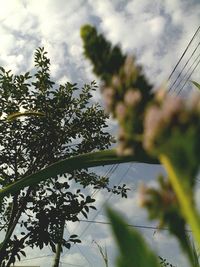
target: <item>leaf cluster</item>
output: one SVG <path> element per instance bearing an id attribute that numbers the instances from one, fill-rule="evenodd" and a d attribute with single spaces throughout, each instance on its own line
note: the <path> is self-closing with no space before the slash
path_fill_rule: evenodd
<path id="1" fill-rule="evenodd" d="M 15 75 L 1 67 L 0 72 L 0 93 L 1 97 L 0 106 L 1 113 L 0 122 L 0 187 L 5 188 L 12 183 L 20 182 L 25 177 L 33 174 L 60 160 L 92 151 L 102 150 L 109 147 L 112 141 L 111 135 L 105 131 L 107 116 L 98 104 L 92 103 L 92 96 L 91 92 L 97 88 L 95 82 L 85 85 L 80 89 L 74 84 L 68 82 L 63 85 L 57 85 L 50 78 L 50 61 L 44 48 L 38 48 L 35 53 L 35 65 L 36 71 L 33 76 L 28 72 L 24 74 Z M 41 249 L 45 246 L 50 245 L 53 251 L 60 238 L 61 226 L 63 221 L 77 221 L 82 213 L 86 218 L 90 209 L 96 208 L 90 204 L 95 200 L 81 192 L 82 187 L 91 186 L 101 188 L 111 191 L 108 180 L 102 184 L 102 177 L 90 172 L 86 169 L 64 173 L 64 179 L 58 175 L 53 175 L 47 180 L 35 186 L 31 185 L 2 199 L 1 205 L 0 220 L 4 226 L 5 238 L 0 247 L 0 261 L 7 266 L 20 258 L 18 251 L 23 254 L 23 246 L 37 247 Z M 67 240 L 63 239 L 63 245 L 69 249 L 71 242 L 79 242 L 77 238 L 72 237 Z M 17 225 L 21 233 L 21 237 L 14 238 L 14 233 Z M 75 181 L 80 188 L 76 191 L 70 186 L 74 184 L 70 180 Z M 125 196 L 126 189 L 113 190 L 118 194 L 122 191 L 122 195 Z"/>

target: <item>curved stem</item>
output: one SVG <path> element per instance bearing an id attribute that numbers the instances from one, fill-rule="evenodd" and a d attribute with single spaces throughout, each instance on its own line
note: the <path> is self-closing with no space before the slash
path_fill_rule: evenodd
<path id="1" fill-rule="evenodd" d="M 198 246 L 200 246 L 200 218 L 195 206 L 194 205 L 191 195 L 189 194 L 188 193 L 181 182 L 180 178 L 178 177 L 176 172 L 168 157 L 165 155 L 160 155 L 160 161 L 165 167 L 169 175 L 169 178 L 172 186 L 176 194 L 181 210 L 182 213 L 185 219 L 190 226 L 194 236 L 197 242 Z"/>
<path id="2" fill-rule="evenodd" d="M 93 152 L 72 157 L 59 161 L 35 173 L 25 177 L 11 184 L 0 190 L 0 199 L 9 194 L 16 192 L 25 187 L 35 185 L 42 181 L 65 173 L 74 171 L 74 170 L 107 165 L 120 163 L 131 162 L 138 162 L 152 164 L 157 164 L 159 163 L 157 159 L 153 159 L 146 155 L 118 156 L 115 150 L 112 149 L 110 150 L 101 151 L 97 152 Z"/>

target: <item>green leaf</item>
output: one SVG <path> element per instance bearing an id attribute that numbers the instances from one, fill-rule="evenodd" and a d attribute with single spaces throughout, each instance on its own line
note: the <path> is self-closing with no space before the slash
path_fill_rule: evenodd
<path id="1" fill-rule="evenodd" d="M 160 267 L 158 260 L 158 257 L 152 252 L 143 239 L 140 233 L 139 233 L 135 230 L 128 228 L 126 222 L 115 212 L 109 209 L 108 210 L 107 212 L 109 217 L 112 224 L 112 229 L 119 248 L 120 254 L 118 261 L 118 267 Z"/>
<path id="2" fill-rule="evenodd" d="M 178 178 L 182 176 L 177 175 L 179 174 L 179 173 L 173 165 L 170 160 L 166 155 L 162 154 L 160 156 L 160 162 L 162 163 L 166 170 L 169 176 L 170 181 L 174 191 L 176 194 L 177 199 L 180 206 L 181 211 L 185 219 L 191 228 L 191 229 L 196 240 L 198 245 L 200 246 L 200 227 L 199 229 L 200 221 L 200 217 L 197 209 L 195 205 L 194 204 L 191 194 L 187 193 L 190 192 L 187 187 L 183 184 L 182 179 Z"/>
<path id="3" fill-rule="evenodd" d="M 112 149 L 110 150 L 95 152 L 88 153 L 72 157 L 62 160 L 50 165 L 47 167 L 31 175 L 24 177 L 16 182 L 12 183 L 0 190 L 0 199 L 7 195 L 18 191 L 27 186 L 37 185 L 36 184 L 49 178 L 55 177 L 62 174 L 70 172 L 74 170 L 87 168 L 91 167 L 107 165 L 134 161 L 136 162 L 140 162 L 154 164 L 158 164 L 157 160 L 146 157 L 141 158 L 136 156 L 118 156 L 115 150 Z"/>
<path id="4" fill-rule="evenodd" d="M 200 84 L 194 81 L 191 82 L 200 90 Z"/>

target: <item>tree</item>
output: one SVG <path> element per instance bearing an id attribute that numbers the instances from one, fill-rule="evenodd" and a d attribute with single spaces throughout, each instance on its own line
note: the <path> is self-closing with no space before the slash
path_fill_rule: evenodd
<path id="1" fill-rule="evenodd" d="M 109 147 L 112 141 L 112 137 L 109 133 L 105 132 L 107 116 L 98 104 L 91 103 L 91 91 L 97 88 L 95 82 L 85 85 L 79 91 L 76 84 L 67 83 L 63 85 L 57 85 L 50 79 L 50 62 L 43 48 L 38 48 L 35 53 L 35 63 L 36 71 L 33 76 L 28 72 L 22 75 L 15 75 L 1 67 L 0 72 L 0 93 L 1 97 L 0 106 L 1 113 L 0 128 L 0 183 L 3 188 L 43 169 L 60 160 L 92 151 L 102 150 Z M 96 188 L 103 188 L 126 197 L 126 187 L 110 188 L 108 179 L 99 176 L 85 169 L 75 170 L 64 174 L 64 180 L 58 175 L 53 175 L 49 179 L 35 185 L 31 185 L 6 197 L 1 200 L 0 219 L 2 226 L 1 230 L 5 230 L 5 237 L 0 246 L 0 258 L 1 266 L 10 266 L 16 259 L 20 259 L 21 255 L 25 256 L 24 247 L 26 246 L 43 248 L 45 246 L 50 245 L 53 251 L 56 252 L 56 243 L 69 249 L 72 243 L 80 242 L 76 234 L 66 239 L 62 237 L 63 225 L 69 221 L 77 221 L 80 214 L 86 217 L 89 210 L 95 208 L 92 204 L 95 200 L 90 195 L 85 196 L 81 191 L 82 187 L 92 186 Z M 74 191 L 69 184 L 72 178 L 81 188 Z M 15 234 L 16 226 L 21 232 L 20 237 Z M 28 115 L 32 114 L 32 116 L 18 117 L 23 114 Z"/>

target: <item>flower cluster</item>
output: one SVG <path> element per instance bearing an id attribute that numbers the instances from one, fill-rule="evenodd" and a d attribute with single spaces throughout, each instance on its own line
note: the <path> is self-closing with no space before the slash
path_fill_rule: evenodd
<path id="1" fill-rule="evenodd" d="M 200 103 L 200 95 L 195 96 L 191 96 L 188 102 L 185 101 L 181 98 L 177 96 L 176 97 L 168 94 L 163 94 L 163 89 L 155 94 L 155 100 L 153 104 L 149 107 L 146 113 L 144 124 L 144 148 L 149 151 L 150 151 L 159 143 L 159 139 L 164 132 L 166 132 L 171 135 L 176 129 L 180 129 L 184 132 L 188 130 L 188 126 L 189 128 L 194 122 L 197 127 L 199 123 Z M 162 93 L 163 97 L 161 99 L 160 96 Z"/>
<path id="2" fill-rule="evenodd" d="M 107 111 L 115 118 L 119 121 L 119 134 L 118 139 L 119 141 L 118 150 L 117 150 L 120 155 L 127 155 L 136 153 L 136 138 L 138 140 L 143 131 L 143 116 L 147 102 L 152 97 L 151 90 L 151 86 L 147 82 L 144 77 L 142 73 L 142 69 L 138 66 L 136 66 L 135 61 L 133 57 L 127 56 L 127 57 L 124 63 L 117 74 L 113 75 L 110 81 L 103 86 L 102 90 L 105 103 Z"/>
<path id="3" fill-rule="evenodd" d="M 180 169 L 184 166 L 188 165 L 192 166 L 190 172 L 187 173 L 188 176 L 195 175 L 198 167 L 199 157 L 200 142 L 198 137 L 200 133 L 200 94 L 192 95 L 189 99 L 185 100 L 180 97 L 168 94 L 165 89 L 159 89 L 154 95 L 151 91 L 151 88 L 146 81 L 142 73 L 141 68 L 136 66 L 133 58 L 127 57 L 124 64 L 120 69 L 118 74 L 113 75 L 110 81 L 106 83 L 102 89 L 107 109 L 119 123 L 118 145 L 117 150 L 119 155 L 143 155 L 147 154 L 156 158 L 162 153 L 167 154 Z"/>
<path id="4" fill-rule="evenodd" d="M 165 220 L 164 216 L 166 216 L 167 212 L 169 215 L 172 211 L 172 210 L 176 209 L 178 204 L 177 201 L 175 193 L 174 193 L 170 184 L 169 181 L 162 176 L 160 176 L 159 179 L 160 188 L 159 189 L 155 188 L 150 188 L 143 184 L 140 187 L 140 194 L 139 203 L 142 207 L 146 207 L 149 211 L 150 220 L 151 219 L 159 218 L 160 220 L 160 225 L 163 226 Z"/>
<path id="5" fill-rule="evenodd" d="M 158 156 L 163 153 L 168 156 L 176 168 L 183 177 L 195 177 L 198 170 L 200 158 L 200 143 L 199 139 L 200 131 L 200 93 L 192 95 L 186 100 L 180 98 L 180 97 L 167 94 L 162 91 L 158 91 L 155 95 L 154 100 L 151 105 L 147 108 L 144 121 L 143 147 L 148 153 L 154 156 Z M 190 185 L 194 186 L 194 179 L 190 181 Z"/>
<path id="6" fill-rule="evenodd" d="M 162 175 L 159 179 L 159 188 L 150 188 L 142 186 L 140 203 L 148 209 L 150 218 L 159 220 L 160 226 L 167 226 L 171 232 L 178 238 L 182 247 L 187 254 L 193 266 L 194 260 L 194 254 L 189 241 L 185 227 L 187 222 L 190 226 L 199 244 L 200 244 L 199 217 L 195 208 L 194 193 L 195 177 L 199 169 L 200 155 L 200 95 L 191 96 L 188 100 L 168 94 L 165 90 L 159 90 L 154 94 L 140 67 L 136 65 L 133 57 L 123 55 L 119 47 L 113 47 L 102 35 L 98 35 L 95 29 L 90 26 L 84 26 L 82 33 L 82 37 L 84 41 L 85 54 L 92 62 L 94 67 L 94 71 L 101 79 L 103 83 L 102 90 L 107 110 L 119 123 L 118 147 L 117 150 L 119 155 L 134 155 L 131 158 L 140 162 L 157 163 L 160 161 L 165 167 L 169 176 L 165 179 Z M 192 83 L 200 89 L 200 85 L 195 82 Z"/>
<path id="7" fill-rule="evenodd" d="M 167 179 L 160 175 L 159 180 L 159 188 L 150 188 L 143 184 L 140 189 L 140 205 L 148 210 L 149 217 L 151 220 L 158 219 L 159 222 L 158 229 L 164 227 L 168 227 L 171 233 L 175 234 L 178 238 L 182 238 L 182 233 L 185 237 L 185 221 L 181 215 L 179 205 L 177 200 L 176 195 L 173 190 L 168 179 Z"/>

